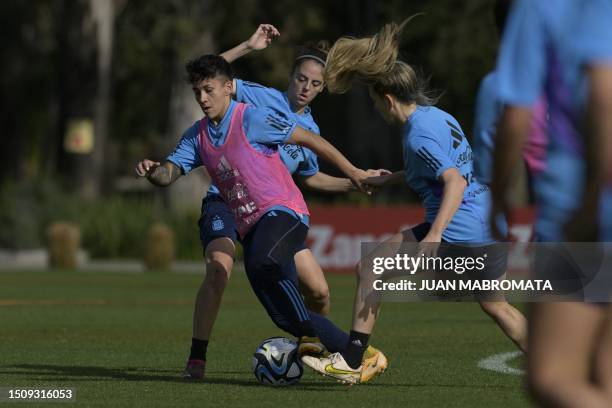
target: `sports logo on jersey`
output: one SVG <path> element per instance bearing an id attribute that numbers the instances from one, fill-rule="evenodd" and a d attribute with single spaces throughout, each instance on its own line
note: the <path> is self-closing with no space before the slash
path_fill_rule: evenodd
<path id="1" fill-rule="evenodd" d="M 446 123 L 448 124 L 451 129 L 451 135 L 453 144 L 453 148 L 456 149 L 461 143 L 463 139 L 463 136 L 461 130 L 451 122 L 447 120 Z"/>
<path id="2" fill-rule="evenodd" d="M 223 229 L 224 229 L 224 223 L 222 219 L 217 215 L 213 218 L 212 225 L 212 230 L 215 231 L 219 231 Z"/>
<path id="3" fill-rule="evenodd" d="M 282 118 L 277 114 L 268 114 L 265 120 L 266 124 L 274 128 L 280 132 L 286 134 L 290 131 L 292 127 L 291 123 L 288 122 Z"/>
<path id="4" fill-rule="evenodd" d="M 232 178 L 236 177 L 240 175 L 239 171 L 237 169 L 233 169 L 225 157 L 226 156 L 222 156 L 218 165 L 217 164 L 217 169 L 216 174 L 220 182 L 221 181 L 226 181 Z"/>
<path id="5" fill-rule="evenodd" d="M 427 166 L 435 173 L 442 167 L 442 163 L 427 149 L 424 147 L 420 147 L 416 153 L 419 158 L 424 161 Z"/>

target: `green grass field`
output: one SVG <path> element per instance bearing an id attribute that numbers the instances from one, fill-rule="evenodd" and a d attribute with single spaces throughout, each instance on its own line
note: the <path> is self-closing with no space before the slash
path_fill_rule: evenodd
<path id="1" fill-rule="evenodd" d="M 385 303 L 372 342 L 389 356 L 390 369 L 372 384 L 350 387 L 336 383 L 307 370 L 299 385 L 283 389 L 260 386 L 251 373 L 251 354 L 262 339 L 281 333 L 270 321 L 252 293 L 243 273 L 235 272 L 227 290 L 208 353 L 207 380 L 199 383 L 187 382 L 179 378 L 190 346 L 192 303 L 202 276 L 170 273 L 129 274 L 125 273 L 57 272 L 0 272 L 0 387 L 76 387 L 77 406 L 151 406 L 316 407 L 327 406 L 360 407 L 406 406 L 415 407 L 507 407 L 530 406 L 521 377 L 477 368 L 479 360 L 498 353 L 516 350 L 474 303 Z M 350 276 L 329 276 L 332 299 L 332 320 L 348 330 L 354 282 Z M 519 368 L 524 362 L 519 357 L 508 364 Z"/>

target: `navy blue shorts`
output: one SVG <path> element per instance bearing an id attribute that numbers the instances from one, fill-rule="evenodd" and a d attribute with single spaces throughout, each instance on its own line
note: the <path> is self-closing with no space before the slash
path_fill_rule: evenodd
<path id="1" fill-rule="evenodd" d="M 230 209 L 220 196 L 213 194 L 205 197 L 202 201 L 201 216 L 198 222 L 200 233 L 200 239 L 202 243 L 204 250 L 212 240 L 219 238 L 228 238 L 235 242 L 239 241 L 239 237 L 233 215 Z M 304 241 L 297 249 L 298 252 L 309 248 Z"/>
<path id="2" fill-rule="evenodd" d="M 230 209 L 220 196 L 214 195 L 207 195 L 202 201 L 201 217 L 198 222 L 200 231 L 200 237 L 204 250 L 213 239 L 226 237 L 230 239 L 234 242 L 238 240 L 238 235 L 233 215 Z"/>

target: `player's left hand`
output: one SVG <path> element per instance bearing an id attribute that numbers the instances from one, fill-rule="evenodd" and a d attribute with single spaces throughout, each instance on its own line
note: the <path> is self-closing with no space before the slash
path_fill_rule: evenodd
<path id="1" fill-rule="evenodd" d="M 435 257 L 441 244 L 441 235 L 431 232 L 429 232 L 422 241 L 419 242 L 419 247 L 418 256 L 424 255 L 426 257 Z"/>
<path id="2" fill-rule="evenodd" d="M 504 216 L 506 220 L 510 220 L 510 211 L 508 206 L 505 200 L 496 199 L 495 195 L 493 198 L 489 219 L 490 227 L 492 232 L 493 238 L 499 241 L 503 241 L 507 240 L 507 236 L 503 234 L 499 227 L 498 222 L 498 218 L 500 214 Z"/>
<path id="3" fill-rule="evenodd" d="M 389 170 L 383 169 L 376 170 L 368 170 L 370 176 L 363 182 L 370 187 L 375 188 L 381 187 L 385 185 L 392 180 L 392 174 Z"/>
<path id="4" fill-rule="evenodd" d="M 276 28 L 276 27 L 270 24 L 260 24 L 256 31 L 252 35 L 246 42 L 247 47 L 252 50 L 261 50 L 266 48 L 271 42 L 273 38 L 280 36 L 280 32 Z"/>

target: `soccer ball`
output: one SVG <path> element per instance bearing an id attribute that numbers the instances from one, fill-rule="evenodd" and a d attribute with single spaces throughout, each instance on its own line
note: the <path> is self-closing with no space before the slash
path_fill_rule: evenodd
<path id="1" fill-rule="evenodd" d="M 284 337 L 273 337 L 265 340 L 258 346 L 253 356 L 252 363 L 253 372 L 258 381 L 264 385 L 281 386 L 293 385 L 299 381 L 303 374 L 303 367 L 298 355 L 298 347 L 296 342 Z"/>

